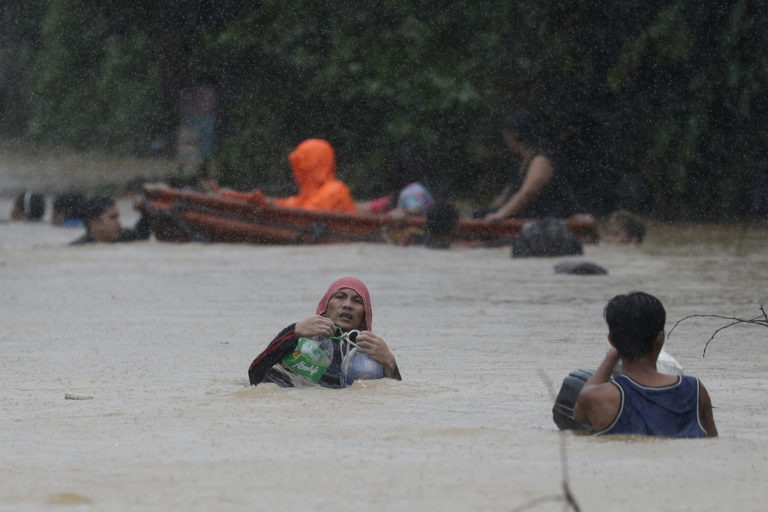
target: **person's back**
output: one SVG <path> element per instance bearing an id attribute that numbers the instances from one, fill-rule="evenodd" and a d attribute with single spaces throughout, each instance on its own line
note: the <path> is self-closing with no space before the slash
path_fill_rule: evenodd
<path id="1" fill-rule="evenodd" d="M 656 371 L 656 363 L 664 342 L 665 311 L 658 299 L 642 291 L 614 297 L 606 306 L 604 314 L 609 328 L 609 341 L 612 346 L 600 366 L 584 385 L 578 396 L 574 410 L 574 419 L 578 422 L 592 427 L 596 434 L 638 434 L 685 438 L 694 437 L 717 436 L 710 399 L 705 387 L 695 377 L 666 375 Z M 611 378 L 611 373 L 620 358 L 624 374 Z"/>
<path id="2" fill-rule="evenodd" d="M 617 375 L 610 380 L 621 391 L 621 402 L 612 425 L 596 434 L 635 434 L 687 438 L 706 437 L 707 433 L 699 418 L 699 381 L 693 376 L 679 376 L 674 384 L 658 387 L 643 386 L 627 375 Z"/>

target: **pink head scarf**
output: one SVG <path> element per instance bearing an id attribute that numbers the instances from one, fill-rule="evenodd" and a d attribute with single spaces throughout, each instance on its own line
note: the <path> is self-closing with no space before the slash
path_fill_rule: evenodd
<path id="1" fill-rule="evenodd" d="M 320 301 L 315 314 L 322 315 L 326 312 L 328 304 L 332 296 L 341 289 L 346 288 L 350 288 L 360 295 L 363 300 L 365 311 L 361 330 L 371 330 L 372 326 L 372 310 L 369 292 L 364 283 L 358 279 L 353 277 L 343 277 L 333 282 L 328 289 Z"/>

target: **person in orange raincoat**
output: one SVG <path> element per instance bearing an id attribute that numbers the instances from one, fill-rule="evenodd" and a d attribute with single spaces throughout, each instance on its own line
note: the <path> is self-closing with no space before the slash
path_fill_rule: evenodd
<path id="1" fill-rule="evenodd" d="M 307 139 L 297 146 L 295 150 L 289 154 L 288 158 L 292 166 L 294 178 L 299 190 L 297 195 L 281 199 L 274 199 L 274 203 L 281 206 L 327 211 L 356 212 L 356 207 L 349 190 L 346 184 L 336 178 L 335 171 L 335 156 L 333 148 L 327 141 L 320 139 Z"/>

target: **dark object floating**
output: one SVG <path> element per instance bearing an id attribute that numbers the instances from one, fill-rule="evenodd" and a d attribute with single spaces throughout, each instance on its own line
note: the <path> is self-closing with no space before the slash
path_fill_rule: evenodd
<path id="1" fill-rule="evenodd" d="M 582 424 L 576 421 L 573 416 L 573 410 L 575 406 L 577 398 L 582 388 L 593 372 L 580 369 L 572 372 L 564 379 L 559 392 L 556 398 L 553 408 L 553 419 L 555 423 L 560 430 L 581 430 L 590 431 L 592 426 Z"/>
<path id="2" fill-rule="evenodd" d="M 545 218 L 539 221 L 525 223 L 522 227 L 519 234 L 512 239 L 512 257 L 516 258 L 523 257 L 549 257 L 573 255 L 579 255 L 583 253 L 582 245 L 579 239 L 568 227 L 564 220 L 552 218 Z"/>
<path id="3" fill-rule="evenodd" d="M 555 273 L 564 274 L 587 275 L 603 275 L 608 274 L 607 270 L 596 264 L 589 262 L 562 262 L 554 266 Z"/>

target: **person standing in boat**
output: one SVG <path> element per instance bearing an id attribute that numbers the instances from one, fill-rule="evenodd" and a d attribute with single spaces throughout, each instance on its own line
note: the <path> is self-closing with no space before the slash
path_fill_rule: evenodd
<path id="1" fill-rule="evenodd" d="M 288 158 L 291 164 L 294 178 L 299 190 L 297 195 L 286 198 L 278 198 L 270 200 L 280 206 L 300 208 L 311 210 L 332 211 L 355 213 L 356 207 L 350 192 L 346 184 L 336 178 L 336 164 L 334 151 L 330 143 L 322 139 L 307 139 L 297 146 L 295 150 L 289 154 Z"/>
<path id="2" fill-rule="evenodd" d="M 281 331 L 263 351 L 252 362 L 248 371 L 250 385 L 256 385 L 262 382 L 270 382 L 282 387 L 292 387 L 302 385 L 315 385 L 331 388 L 343 388 L 358 379 L 389 378 L 401 380 L 400 373 L 394 356 L 382 338 L 372 332 L 372 310 L 369 291 L 363 282 L 353 277 L 343 277 L 333 282 L 320 300 L 315 315 L 290 325 Z M 316 361 L 307 361 L 304 354 L 316 349 L 322 343 L 326 343 L 328 351 L 326 362 L 313 365 Z"/>
<path id="3" fill-rule="evenodd" d="M 574 419 L 581 424 L 590 425 L 596 434 L 639 434 L 683 438 L 714 437 L 718 435 L 713 416 L 710 398 L 706 389 L 696 377 L 664 374 L 657 371 L 657 360 L 664 344 L 664 327 L 666 315 L 663 305 L 656 297 L 643 292 L 633 292 L 612 298 L 605 307 L 604 315 L 609 329 L 608 339 L 611 346 L 603 361 L 579 392 L 573 412 Z M 619 359 L 622 364 L 622 375 L 610 376 Z"/>
<path id="4" fill-rule="evenodd" d="M 530 218 L 542 218 L 547 217 L 566 218 L 574 214 L 577 210 L 575 195 L 568 184 L 562 168 L 556 164 L 552 145 L 545 135 L 540 121 L 527 110 L 522 109 L 511 113 L 503 120 L 502 133 L 506 144 L 521 161 L 519 170 L 500 194 L 486 208 L 475 211 L 473 216 L 493 223 L 509 217 Z"/>

